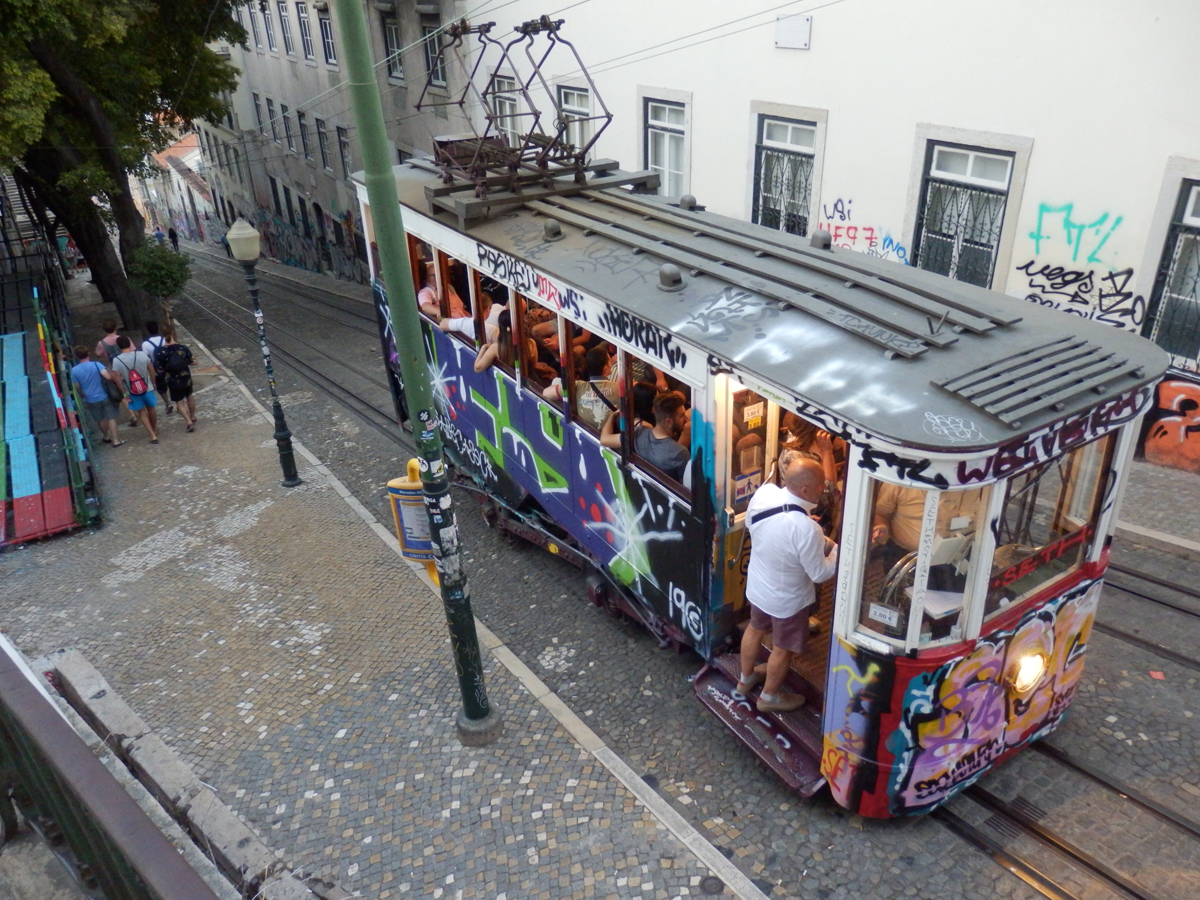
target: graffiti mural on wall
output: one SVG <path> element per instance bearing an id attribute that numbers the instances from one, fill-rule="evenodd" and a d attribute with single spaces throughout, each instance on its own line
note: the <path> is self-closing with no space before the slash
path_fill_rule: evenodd
<path id="1" fill-rule="evenodd" d="M 1102 583 L 1092 580 L 1079 585 L 1059 599 L 1028 613 L 1010 630 L 976 642 L 970 653 L 950 660 L 932 671 L 915 670 L 920 661 L 877 655 L 839 640 L 832 647 L 831 678 L 826 695 L 823 772 L 839 804 L 871 816 L 926 813 L 978 779 L 994 761 L 1057 728 L 1077 689 Z M 1042 677 L 1028 694 L 1019 697 L 1009 688 L 1008 678 L 1021 659 L 1034 653 L 1047 661 Z M 907 679 L 899 709 L 888 709 L 889 699 Z M 879 742 L 882 733 L 890 733 L 885 747 Z"/>
<path id="2" fill-rule="evenodd" d="M 1164 380 L 1158 387 L 1156 405 L 1148 414 L 1144 431 L 1144 451 L 1146 460 L 1156 464 L 1200 474 L 1200 384 L 1184 379 Z"/>
<path id="3" fill-rule="evenodd" d="M 833 246 L 855 250 L 877 258 L 901 262 L 908 265 L 908 250 L 885 229 L 876 226 L 864 225 L 853 221 L 852 199 L 837 198 L 832 204 L 822 204 L 819 228 L 826 230 L 831 234 Z"/>
<path id="4" fill-rule="evenodd" d="M 1016 288 L 1024 293 L 1028 301 L 1136 332 L 1145 318 L 1147 304 L 1143 296 L 1135 294 L 1130 288 L 1134 275 L 1133 268 L 1099 274 L 1104 270 L 1090 269 L 1070 269 L 1032 259 L 1016 268 L 1025 283 Z"/>
<path id="5" fill-rule="evenodd" d="M 1109 212 L 1101 213 L 1090 222 L 1074 221 L 1074 204 L 1052 205 L 1040 203 L 1035 228 L 1028 236 L 1033 242 L 1033 254 L 1039 257 L 1045 250 L 1060 258 L 1065 258 L 1066 252 L 1060 250 L 1060 245 L 1068 249 L 1070 254 L 1070 262 L 1076 263 L 1083 253 L 1085 264 L 1096 265 L 1102 262 L 1101 254 L 1110 238 L 1124 220 L 1122 216 L 1111 217 Z"/>
<path id="6" fill-rule="evenodd" d="M 361 220 L 348 211 L 335 215 L 323 212 L 323 227 L 311 226 L 307 235 L 297 226 L 261 206 L 256 209 L 255 224 L 262 237 L 263 253 L 286 264 L 316 272 L 333 271 L 336 277 L 362 284 L 370 283 L 369 265 L 356 248 L 357 238 L 362 232 Z M 335 231 L 334 223 L 346 233 L 346 239 L 342 245 L 330 240 L 324 235 Z"/>

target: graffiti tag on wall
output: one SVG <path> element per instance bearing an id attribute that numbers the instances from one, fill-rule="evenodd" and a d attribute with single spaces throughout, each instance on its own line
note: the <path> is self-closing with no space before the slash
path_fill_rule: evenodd
<path id="1" fill-rule="evenodd" d="M 854 200 L 839 198 L 831 205 L 823 203 L 819 227 L 830 232 L 833 246 L 855 250 L 876 258 L 896 261 L 908 264 L 908 250 L 885 229 L 854 223 L 851 206 Z"/>
<path id="2" fill-rule="evenodd" d="M 1031 259 L 1017 268 L 1026 284 L 1020 288 L 1028 301 L 1131 331 L 1137 331 L 1145 317 L 1147 305 L 1144 296 L 1134 294 L 1130 287 L 1134 274 L 1132 267 L 1100 275 L 1097 269 L 1071 269 Z"/>
<path id="3" fill-rule="evenodd" d="M 1144 451 L 1147 461 L 1160 465 L 1200 474 L 1200 384 L 1182 379 L 1165 380 L 1158 386 L 1156 407 L 1149 413 L 1144 440 Z"/>
<path id="4" fill-rule="evenodd" d="M 1074 220 L 1074 203 L 1069 203 L 1057 206 L 1040 203 L 1035 228 L 1029 235 L 1034 245 L 1034 255 L 1039 256 L 1047 247 L 1051 253 L 1059 249 L 1059 244 L 1069 249 L 1071 263 L 1078 262 L 1080 255 L 1086 251 L 1085 263 L 1094 265 L 1102 262 L 1100 253 L 1123 220 L 1122 216 L 1111 217 L 1108 212 L 1101 213 L 1090 222 Z M 1061 258 L 1065 253 L 1055 253 Z"/>

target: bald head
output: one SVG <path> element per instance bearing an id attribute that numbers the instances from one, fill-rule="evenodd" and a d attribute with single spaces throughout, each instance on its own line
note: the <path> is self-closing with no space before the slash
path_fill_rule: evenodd
<path id="1" fill-rule="evenodd" d="M 820 463 L 791 450 L 785 449 L 780 455 L 779 466 L 783 486 L 793 494 L 803 499 L 814 503 L 819 500 L 824 489 L 825 479 L 823 468 Z"/>

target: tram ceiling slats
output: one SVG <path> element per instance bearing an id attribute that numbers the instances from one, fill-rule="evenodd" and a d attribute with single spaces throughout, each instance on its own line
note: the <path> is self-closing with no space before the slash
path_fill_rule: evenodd
<path id="1" fill-rule="evenodd" d="M 757 276 L 747 275 L 737 280 L 738 284 L 769 298 L 786 303 L 815 317 L 873 342 L 889 351 L 908 358 L 918 356 L 928 350 L 928 343 L 945 336 L 916 335 L 885 322 L 879 322 L 867 314 L 844 309 L 836 304 L 802 292 L 789 289 Z M 555 205 L 538 201 L 528 201 L 526 207 L 552 216 L 582 229 L 605 235 L 621 243 L 644 250 L 645 235 L 639 234 L 631 227 L 622 227 L 597 219 L 592 219 Z M 732 281 L 736 273 L 728 266 L 724 266 L 705 257 L 680 249 L 659 244 L 651 252 L 657 257 L 726 281 Z"/>
<path id="2" fill-rule="evenodd" d="M 1120 367 L 1124 360 L 1114 359 L 1115 354 L 1108 354 L 1099 358 L 1087 360 L 1086 364 L 1073 366 L 1070 371 L 1062 371 L 1044 380 L 1021 383 L 1013 383 L 1004 388 L 999 389 L 986 398 L 973 401 L 978 405 L 991 411 L 1005 412 L 1012 408 L 1023 404 L 1034 398 L 1043 396 L 1047 393 L 1080 381 L 1100 372 Z"/>
<path id="3" fill-rule="evenodd" d="M 695 237 L 708 237 L 752 251 L 756 258 L 773 258 L 823 274 L 840 283 L 852 281 L 858 286 L 870 289 L 898 303 L 916 310 L 923 315 L 936 317 L 976 333 L 984 333 L 994 329 L 998 323 L 978 314 L 976 310 L 965 310 L 955 305 L 931 298 L 871 274 L 865 274 L 828 257 L 817 257 L 773 244 L 769 244 L 758 237 L 751 237 L 710 227 L 694 218 L 663 210 L 654 218 L 687 230 Z M 612 206 L 643 216 L 647 206 L 612 194 L 588 191 L 584 193 Z"/>
<path id="4" fill-rule="evenodd" d="M 930 333 L 927 320 L 914 317 L 907 323 L 899 319 L 895 310 L 870 309 L 870 300 L 865 291 L 858 296 L 843 284 L 828 283 L 793 288 L 794 279 L 776 280 L 764 275 L 761 260 L 756 266 L 740 265 L 734 261 L 716 258 L 709 249 L 684 236 L 665 237 L 661 231 L 640 221 L 614 220 L 593 210 L 592 206 L 553 197 L 553 204 L 537 210 L 561 218 L 573 215 L 580 217 L 578 224 L 587 230 L 605 229 L 610 235 L 633 247 L 635 253 L 647 252 L 734 283 L 821 317 L 857 334 L 867 334 L 861 323 L 839 318 L 829 310 L 819 310 L 812 305 L 814 300 L 824 302 L 846 314 L 924 343 L 943 347 L 958 341 L 957 334 Z M 891 342 L 878 342 L 890 349 L 896 349 Z M 627 231 L 643 240 L 636 240 L 624 235 Z M 653 248 L 645 246 L 646 240 L 654 242 Z M 698 265 L 696 260 L 703 260 L 706 265 Z"/>
<path id="5" fill-rule="evenodd" d="M 1021 425 L 1021 417 L 1028 414 L 1048 407 L 1090 390 L 1103 387 L 1122 374 L 1133 374 L 1132 368 L 1123 373 L 1122 369 L 1128 364 L 1122 360 L 1122 364 L 1109 369 L 1099 374 L 1019 407 L 1008 410 L 998 416 L 1001 420 L 1014 427 Z"/>
<path id="6" fill-rule="evenodd" d="M 939 382 L 939 386 L 956 393 L 965 393 L 971 388 L 981 386 L 984 382 L 1004 377 L 1028 368 L 1040 365 L 1047 361 L 1086 345 L 1086 341 L 1077 338 L 1065 337 L 1026 349 Z"/>
<path id="7" fill-rule="evenodd" d="M 837 255 L 836 263 L 852 271 L 874 277 L 971 315 L 985 317 L 999 325 L 1013 325 L 1023 320 L 1023 316 L 1002 310 L 994 305 L 994 293 L 986 289 L 953 280 L 947 287 L 945 277 L 907 265 L 901 266 L 875 260 L 863 254 L 848 251 Z M 663 209 L 660 202 L 632 196 L 625 201 L 656 212 L 660 217 L 669 218 L 690 230 L 707 229 L 717 232 L 736 235 L 817 261 L 830 261 L 830 251 L 814 249 L 802 243 L 803 239 L 780 232 L 771 231 L 765 235 L 760 235 L 761 227 L 703 212 L 697 212 L 686 215 Z M 946 297 L 946 287 L 951 288 L 957 296 Z"/>
<path id="8" fill-rule="evenodd" d="M 857 316 L 863 316 L 891 328 L 940 347 L 954 343 L 958 338 L 933 327 L 928 316 L 915 317 L 910 310 L 889 305 L 885 299 L 873 296 L 870 287 L 857 288 L 852 283 L 819 274 L 803 279 L 784 261 L 751 257 L 747 250 L 738 250 L 746 258 L 741 260 L 729 255 L 727 246 L 718 252 L 692 235 L 670 234 L 661 230 L 661 223 L 642 224 L 647 217 L 639 214 L 636 221 L 605 212 L 603 203 L 592 203 L 573 198 L 556 198 L 552 201 L 561 209 L 571 210 L 600 222 L 636 233 L 661 245 L 674 246 L 705 257 L 724 268 L 726 272 L 739 271 L 751 276 L 766 277 L 786 286 L 817 295 Z M 949 310 L 943 307 L 933 311 L 940 316 L 948 314 Z"/>
<path id="9" fill-rule="evenodd" d="M 996 374 L 976 382 L 969 387 L 952 388 L 954 392 L 970 400 L 975 401 L 984 398 L 1013 384 L 1028 386 L 1037 382 L 1040 376 L 1052 374 L 1066 365 L 1088 359 L 1095 351 L 1085 342 L 1079 341 L 1049 357 L 1037 358 L 1022 365 L 1011 367 L 1003 373 Z"/>

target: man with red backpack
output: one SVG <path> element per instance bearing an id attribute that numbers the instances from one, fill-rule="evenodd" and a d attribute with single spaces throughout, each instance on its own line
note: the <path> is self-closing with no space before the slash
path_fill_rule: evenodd
<path id="1" fill-rule="evenodd" d="M 129 338 L 125 335 L 120 335 L 117 339 L 117 345 L 121 352 L 113 362 L 113 370 L 122 380 L 128 396 L 129 411 L 136 413 L 150 436 L 150 443 L 158 444 L 156 408 L 157 402 L 154 386 L 156 373 L 153 362 L 147 354 L 134 348 Z"/>

